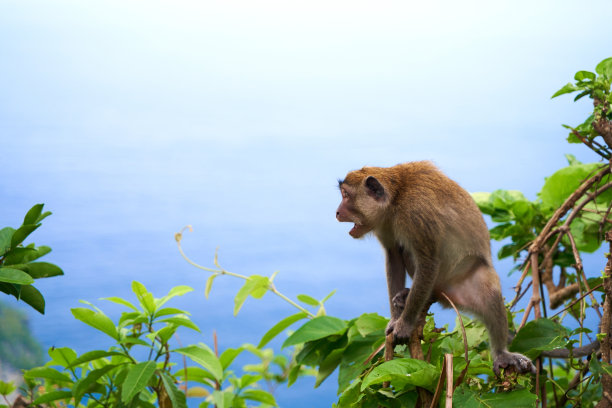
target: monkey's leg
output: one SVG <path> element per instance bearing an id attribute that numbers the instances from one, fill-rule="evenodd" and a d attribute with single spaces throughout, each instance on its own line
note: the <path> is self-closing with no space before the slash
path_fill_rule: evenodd
<path id="1" fill-rule="evenodd" d="M 508 330 L 507 314 L 501 294 L 498 288 L 498 280 L 495 270 L 485 265 L 481 265 L 476 272 L 476 277 L 482 278 L 477 286 L 480 288 L 479 293 L 472 291 L 467 293 L 474 295 L 467 299 L 471 305 L 464 305 L 466 309 L 476 314 L 484 323 L 489 333 L 490 341 L 490 346 L 493 358 L 493 370 L 499 377 L 501 368 L 510 369 L 522 374 L 536 372 L 535 367 L 529 358 L 519 353 L 512 353 L 507 350 Z M 491 278 L 493 275 L 495 279 Z"/>
<path id="2" fill-rule="evenodd" d="M 509 352 L 507 348 L 508 325 L 506 311 L 501 294 L 497 291 L 489 294 L 491 297 L 491 314 L 483 313 L 482 318 L 489 332 L 492 355 L 493 355 L 493 370 L 498 377 L 502 368 L 506 370 L 511 369 L 518 373 L 523 374 L 530 373 L 535 374 L 536 370 L 531 360 L 522 354 Z"/>

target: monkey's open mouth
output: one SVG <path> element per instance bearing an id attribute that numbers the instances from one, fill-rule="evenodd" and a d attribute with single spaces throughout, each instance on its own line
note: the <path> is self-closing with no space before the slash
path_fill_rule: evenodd
<path id="1" fill-rule="evenodd" d="M 355 238 L 359 238 L 366 234 L 370 229 L 366 226 L 355 223 L 353 227 L 349 232 L 350 235 Z"/>

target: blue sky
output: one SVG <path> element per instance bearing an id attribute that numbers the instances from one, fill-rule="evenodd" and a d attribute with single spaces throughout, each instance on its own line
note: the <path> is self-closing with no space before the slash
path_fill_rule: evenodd
<path id="1" fill-rule="evenodd" d="M 42 201 L 54 214 L 32 238 L 55 249 L 47 259 L 63 267 L 67 276 L 40 283 L 48 303 L 46 317 L 32 316 L 35 332 L 46 346 L 72 345 L 83 352 L 93 333 L 72 319 L 68 308 L 106 296 L 129 296 L 129 283 L 136 278 L 161 295 L 172 285 L 189 284 L 198 292 L 181 300 L 206 333 L 186 336 L 186 341 L 208 341 L 213 327 L 228 347 L 257 340 L 275 321 L 293 312 L 277 299 L 251 300 L 236 319 L 230 313 L 239 282 L 217 280 L 209 301 L 202 297 L 205 275 L 185 264 L 176 253 L 172 234 L 189 223 L 196 229 L 186 237 L 185 248 L 194 259 L 210 264 L 217 245 L 223 266 L 240 273 L 269 274 L 279 269 L 278 287 L 293 296 L 304 292 L 319 298 L 338 288 L 328 307 L 329 313 L 348 318 L 367 312 L 387 313 L 382 254 L 374 239 L 355 241 L 348 236 L 349 225 L 336 223 L 334 213 L 339 200 L 336 179 L 363 165 L 392 165 L 404 161 L 430 159 L 468 190 L 520 189 L 533 200 L 545 177 L 566 163 L 563 153 L 572 153 L 585 162 L 597 160 L 584 147 L 566 144 L 562 123 L 578 124 L 589 110 L 588 102 L 572 103 L 569 97 L 550 100 L 550 96 L 582 69 L 592 70 L 599 61 L 610 56 L 610 19 L 612 3 L 605 1 L 421 2 L 311 1 L 0 1 L 0 137 L 2 160 L 0 225 L 16 226 L 31 205 Z M 333 383 L 315 395 L 328 404 L 335 399 Z M 503 277 L 511 266 L 500 262 L 497 269 Z M 504 282 L 509 295 L 513 278 Z"/>

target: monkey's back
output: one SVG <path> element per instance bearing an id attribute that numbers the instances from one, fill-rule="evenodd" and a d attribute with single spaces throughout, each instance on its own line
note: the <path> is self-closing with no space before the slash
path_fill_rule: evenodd
<path id="1" fill-rule="evenodd" d="M 469 258 L 481 259 L 490 266 L 491 257 L 488 228 L 478 207 L 468 192 L 441 172 L 435 165 L 427 161 L 420 161 L 400 164 L 387 169 L 397 188 L 393 197 L 396 202 L 392 207 L 403 213 L 394 215 L 393 219 L 404 225 L 396 225 L 395 231 L 408 231 L 408 237 L 395 236 L 401 241 L 408 240 L 406 247 L 427 246 L 437 243 L 441 264 L 441 278 L 451 273 L 463 262 L 470 262 Z"/>

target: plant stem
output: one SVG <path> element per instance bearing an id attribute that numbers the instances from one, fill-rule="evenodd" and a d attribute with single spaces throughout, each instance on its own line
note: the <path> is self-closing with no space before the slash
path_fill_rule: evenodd
<path id="1" fill-rule="evenodd" d="M 245 280 L 250 280 L 249 276 L 239 274 L 227 271 L 220 266 L 217 260 L 217 255 L 215 254 L 214 262 L 217 269 L 205 267 L 196 263 L 187 257 L 183 250 L 181 245 L 182 235 L 185 230 L 191 230 L 190 226 L 182 228 L 181 232 L 175 234 L 175 238 L 180 254 L 188 263 L 197 268 L 211 273 L 231 276 Z M 285 301 L 299 310 L 307 314 L 308 318 L 314 318 L 315 315 L 289 298 L 285 295 L 278 291 L 270 279 L 270 283 L 267 287 L 270 291 Z"/>

